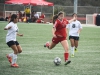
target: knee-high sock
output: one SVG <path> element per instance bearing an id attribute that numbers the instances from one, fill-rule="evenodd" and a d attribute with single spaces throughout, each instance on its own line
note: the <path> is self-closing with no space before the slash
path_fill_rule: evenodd
<path id="1" fill-rule="evenodd" d="M 17 62 L 17 54 L 13 54 L 12 60 L 12 64 L 13 64 Z"/>
<path id="2" fill-rule="evenodd" d="M 71 54 L 75 55 L 74 54 L 74 48 L 76 47 L 71 47 Z"/>
<path id="3" fill-rule="evenodd" d="M 70 53 L 64 53 L 65 62 L 68 60 L 69 54 Z"/>
<path id="4" fill-rule="evenodd" d="M 12 57 L 13 57 L 13 54 L 15 53 L 10 53 L 9 56 Z"/>

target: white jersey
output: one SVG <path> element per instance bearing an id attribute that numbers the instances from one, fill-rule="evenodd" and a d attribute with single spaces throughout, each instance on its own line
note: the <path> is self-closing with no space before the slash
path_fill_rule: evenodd
<path id="1" fill-rule="evenodd" d="M 67 25 L 67 27 L 69 30 L 69 36 L 79 36 L 78 30 L 81 29 L 82 29 L 82 27 L 81 23 L 77 20 L 75 21 L 74 21 Z"/>
<path id="2" fill-rule="evenodd" d="M 33 15 L 37 18 L 39 18 L 39 14 L 37 13 L 36 13 Z"/>
<path id="3" fill-rule="evenodd" d="M 16 41 L 16 37 L 18 30 L 17 24 L 16 24 L 12 22 L 11 22 L 4 28 L 8 28 L 10 26 L 12 28 L 8 29 L 8 32 L 6 36 L 6 43 L 10 41 Z"/>

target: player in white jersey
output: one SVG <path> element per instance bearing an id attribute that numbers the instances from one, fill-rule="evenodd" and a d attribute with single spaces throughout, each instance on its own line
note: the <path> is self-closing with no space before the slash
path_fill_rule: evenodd
<path id="1" fill-rule="evenodd" d="M 77 14 L 75 12 L 72 16 L 72 17 L 76 17 L 76 19 L 74 21 L 67 25 L 67 27 L 69 30 L 69 38 L 71 45 L 71 57 L 74 57 L 74 50 L 77 51 L 78 44 L 80 31 L 82 30 L 82 26 L 80 22 L 80 21 L 77 20 Z"/>
<path id="2" fill-rule="evenodd" d="M 11 21 L 9 23 L 4 29 L 4 30 L 8 30 L 8 32 L 6 36 L 6 42 L 9 47 L 11 47 L 14 52 L 9 54 L 7 54 L 8 61 L 11 63 L 11 67 L 19 67 L 17 63 L 16 64 L 17 58 L 17 54 L 22 52 L 22 48 L 21 47 L 16 39 L 16 35 L 21 36 L 23 36 L 23 34 L 18 34 L 18 28 L 16 22 L 17 24 L 18 20 L 17 15 L 13 14 L 11 17 Z"/>

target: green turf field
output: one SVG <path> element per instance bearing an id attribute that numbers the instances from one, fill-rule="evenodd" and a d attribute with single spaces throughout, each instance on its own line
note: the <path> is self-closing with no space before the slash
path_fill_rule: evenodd
<path id="1" fill-rule="evenodd" d="M 73 62 L 72 63 L 66 66 L 64 64 L 64 60 L 63 55 L 64 51 L 60 43 L 53 49 L 52 50 L 48 50 L 48 49 L 43 47 L 46 41 L 51 41 L 52 35 L 51 31 L 52 27 L 52 25 L 46 24 L 37 24 L 29 23 L 31 24 L 25 23 L 18 23 L 19 31 L 20 29 L 19 33 L 23 33 L 25 35 L 22 37 L 17 37 L 17 39 L 22 47 L 23 48 L 23 52 L 22 53 L 18 55 L 18 59 L 17 63 L 19 64 L 19 68 L 14 68 L 10 67 L 10 63 L 7 61 L 6 54 L 11 53 L 12 51 L 5 43 L 5 38 L 7 31 L 5 31 L 3 30 L 7 23 L 8 22 L 0 22 L 0 75 L 100 75 L 100 39 L 100 27 L 83 27 L 83 29 L 81 33 L 80 38 L 79 44 L 78 51 L 79 52 L 75 53 L 75 57 L 69 59 Z M 62 62 L 60 66 L 55 66 L 53 62 L 54 58 L 58 56 L 62 59 Z"/>

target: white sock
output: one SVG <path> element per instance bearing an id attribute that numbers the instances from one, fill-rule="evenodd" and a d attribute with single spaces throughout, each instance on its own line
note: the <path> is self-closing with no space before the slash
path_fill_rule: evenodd
<path id="1" fill-rule="evenodd" d="M 76 47 L 71 47 L 71 54 L 75 55 L 74 54 L 74 48 Z"/>
<path id="2" fill-rule="evenodd" d="M 13 54 L 12 60 L 12 64 L 13 64 L 17 62 L 17 54 Z"/>
<path id="3" fill-rule="evenodd" d="M 13 54 L 15 53 L 10 53 L 9 56 L 12 57 L 13 57 Z"/>

